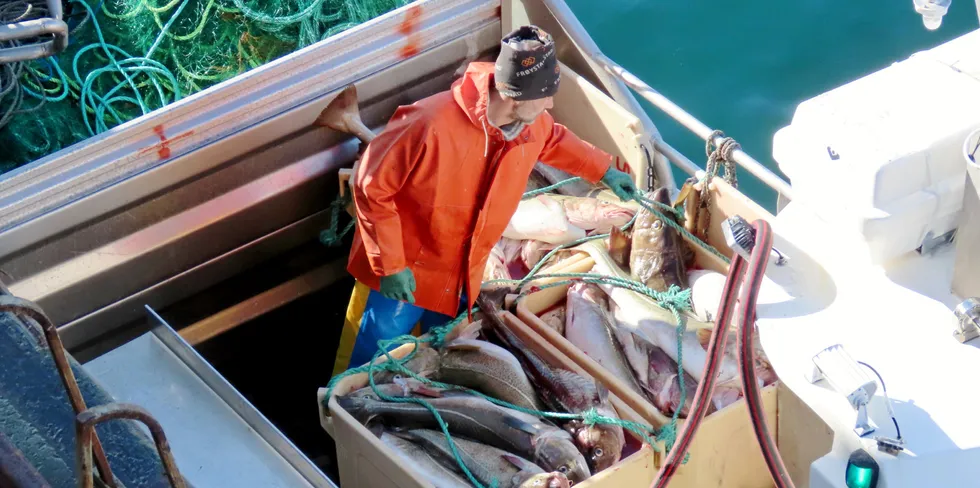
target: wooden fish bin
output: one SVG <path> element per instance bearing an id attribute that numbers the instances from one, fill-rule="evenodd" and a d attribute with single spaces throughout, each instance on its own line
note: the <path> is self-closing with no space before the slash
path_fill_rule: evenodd
<path id="1" fill-rule="evenodd" d="M 324 404 L 327 388 L 318 389 L 318 400 L 321 425 L 334 440 L 336 445 L 341 487 L 373 488 L 390 487 L 407 488 L 431 488 L 432 484 L 426 481 L 422 475 L 398 460 L 394 453 L 363 425 L 337 404 L 335 397 L 341 396 L 366 386 L 368 382 L 367 373 L 362 373 L 345 378 L 338 383 L 325 409 Z M 574 486 L 584 488 L 611 488 L 621 486 L 648 486 L 656 472 L 654 468 L 660 455 L 644 444 L 639 450 L 623 458 L 616 464 Z M 557 350 L 544 338 L 510 312 L 502 312 L 501 316 L 507 326 L 544 360 L 553 365 L 590 377 L 586 370 L 577 363 Z M 617 396 L 610 394 L 610 403 L 622 419 L 640 423 L 649 423 Z M 393 358 L 401 358 L 413 351 L 414 345 L 408 344 L 395 349 L 391 354 Z M 634 438 L 634 444 L 642 443 L 626 429 L 625 434 Z M 602 379 L 597 380 L 609 389 L 613 386 Z M 382 362 L 386 359 L 382 357 L 378 360 Z"/>
<path id="2" fill-rule="evenodd" d="M 722 487 L 731 488 L 760 488 L 774 486 L 758 445 L 744 398 L 705 417 L 689 450 L 689 462 L 680 468 L 670 482 L 672 488 Z M 777 443 L 787 446 L 782 456 L 798 486 L 807 486 L 807 475 L 809 464 L 830 449 L 832 435 L 825 425 L 786 388 L 777 382 L 763 389 L 763 401 L 770 431 L 778 434 Z M 626 405 L 627 410 L 638 415 L 644 424 L 659 428 L 671 420 L 646 398 L 635 392 L 540 319 L 538 315 L 564 299 L 569 285 L 543 289 L 514 302 L 517 316 L 536 334 L 554 346 L 557 351 L 609 388 L 617 403 Z M 738 214 L 751 223 L 756 219 L 773 220 L 773 216 L 718 177 L 711 182 L 710 223 L 706 241 L 729 258 L 734 254 L 725 242 L 720 223 L 731 215 Z M 648 486 L 659 468 L 661 459 L 648 451 L 640 451 L 649 457 L 642 474 L 609 475 L 607 479 L 616 481 L 616 486 Z M 594 265 L 593 258 L 583 252 L 574 257 L 556 263 L 541 273 L 588 273 Z M 696 261 L 698 267 L 727 274 L 728 264 L 691 242 L 697 254 Z M 561 281 L 555 277 L 533 281 L 539 284 Z M 779 417 L 785 405 L 786 416 Z"/>

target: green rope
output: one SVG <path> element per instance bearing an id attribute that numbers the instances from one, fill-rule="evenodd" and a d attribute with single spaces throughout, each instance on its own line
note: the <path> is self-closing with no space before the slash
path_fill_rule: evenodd
<path id="1" fill-rule="evenodd" d="M 181 99 L 409 3 L 403 0 L 101 0 L 66 0 L 86 19 L 73 28 L 67 49 L 58 56 L 17 64 L 16 97 L 30 98 L 50 103 L 39 105 L 35 116 L 6 121 L 0 112 L 0 146 L 6 150 L 0 157 L 0 172 L 17 167 L 162 108 Z"/>
<path id="2" fill-rule="evenodd" d="M 334 247 L 340 245 L 343 239 L 354 227 L 356 220 L 352 219 L 343 230 L 338 233 L 340 214 L 341 209 L 345 208 L 351 201 L 350 193 L 343 195 L 339 195 L 330 205 L 330 221 L 327 228 L 320 233 L 319 239 L 322 244 L 328 247 Z"/>
<path id="3" fill-rule="evenodd" d="M 522 200 L 526 200 L 534 197 L 541 194 L 548 193 L 556 189 L 569 184 L 581 181 L 584 179 L 580 177 L 574 177 L 559 182 L 549 186 L 527 192 L 522 195 Z"/>
<path id="4" fill-rule="evenodd" d="M 684 222 L 685 218 L 683 210 L 648 198 L 638 191 L 632 198 L 642 204 L 645 203 L 645 204 L 657 207 L 663 211 L 672 214 L 678 222 Z M 662 218 L 663 214 L 659 214 Z M 645 205 L 644 208 L 648 208 Z"/>
<path id="5" fill-rule="evenodd" d="M 374 377 L 377 370 L 404 374 L 424 384 L 447 390 L 461 391 L 476 396 L 500 406 L 541 418 L 547 418 L 559 420 L 581 420 L 588 426 L 599 424 L 615 425 L 633 432 L 654 449 L 660 450 L 657 440 L 662 440 L 669 449 L 676 437 L 675 429 L 658 431 L 639 423 L 602 415 L 594 407 L 580 414 L 542 411 L 521 407 L 465 387 L 430 380 L 408 369 L 405 364 L 413 358 L 421 345 L 426 342 L 431 342 L 435 348 L 445 340 L 445 335 L 462 321 L 466 314 L 461 314 L 445 325 L 433 328 L 428 338 L 419 338 L 409 335 L 400 336 L 393 339 L 377 341 L 379 350 L 368 364 L 347 370 L 331 379 L 324 402 L 328 402 L 333 395 L 334 388 L 343 379 L 356 374 L 367 373 L 369 384 L 374 392 L 381 400 L 398 403 L 413 403 L 424 407 L 434 416 L 448 443 L 456 461 L 471 483 L 478 488 L 484 487 L 472 474 L 458 452 L 447 424 L 436 409 L 424 399 L 412 397 L 393 397 L 386 394 L 378 388 Z M 389 350 L 392 346 L 413 344 L 413 348 L 407 355 L 400 359 L 392 357 Z M 497 479 L 491 479 L 490 488 L 498 486 Z M 385 355 L 387 361 L 378 363 L 380 356 Z"/>

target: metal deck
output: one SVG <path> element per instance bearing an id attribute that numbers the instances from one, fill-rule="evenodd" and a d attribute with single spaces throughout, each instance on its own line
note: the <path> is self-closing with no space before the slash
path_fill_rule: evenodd
<path id="1" fill-rule="evenodd" d="M 158 315 L 150 307 L 146 307 L 150 320 L 156 324 L 154 328 L 136 339 L 86 364 L 85 368 L 119 401 L 138 404 L 152 413 L 165 429 L 180 471 L 189 483 L 198 487 L 248 486 L 277 487 L 337 487 L 334 483 L 324 474 Z"/>

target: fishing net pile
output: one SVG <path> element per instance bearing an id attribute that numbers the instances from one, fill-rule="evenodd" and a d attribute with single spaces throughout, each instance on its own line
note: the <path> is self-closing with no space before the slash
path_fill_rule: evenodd
<path id="1" fill-rule="evenodd" d="M 164 106 L 402 6 L 411 0 L 64 0 L 64 20 L 69 24 L 69 44 L 66 50 L 50 58 L 0 66 L 0 165 L 0 173 L 20 166 Z M 11 0 L 0 5 L 0 25 L 47 16 L 46 0 Z"/>
<path id="2" fill-rule="evenodd" d="M 704 241 L 706 236 L 695 226 L 699 193 L 690 180 L 673 203 L 665 189 L 637 194 L 635 201 L 623 202 L 607 189 L 596 187 L 539 163 L 531 176 L 524 198 L 488 259 L 474 323 L 463 323 L 464 316 L 419 338 L 408 336 L 380 342 L 376 360 L 332 379 L 327 400 L 343 378 L 367 372 L 363 383 L 348 382 L 336 397 L 338 405 L 360 421 L 408 466 L 445 486 L 568 486 L 611 468 L 638 448 L 638 442 L 662 443 L 670 451 L 676 438 L 678 419 L 687 417 L 698 382 L 705 376 L 706 348 L 726 276 L 704 266 L 717 257 L 720 269 L 728 259 Z M 538 329 L 546 342 L 564 340 L 607 372 L 601 379 L 576 373 L 550 352 L 552 347 L 522 340 L 516 321 Z M 729 338 L 707 415 L 742 399 L 741 375 L 736 362 L 735 339 Z M 607 399 L 606 387 L 615 381 L 655 407 L 661 417 L 642 424 L 623 420 Z M 777 379 L 761 347 L 756 346 L 756 372 L 761 384 L 770 385 Z M 502 297 L 517 294 L 517 302 L 539 310 L 534 320 Z M 537 294 L 556 287 L 567 287 L 543 302 L 527 305 Z M 394 355 L 385 351 L 404 344 L 414 344 Z M 505 308 L 513 314 L 497 314 Z"/>

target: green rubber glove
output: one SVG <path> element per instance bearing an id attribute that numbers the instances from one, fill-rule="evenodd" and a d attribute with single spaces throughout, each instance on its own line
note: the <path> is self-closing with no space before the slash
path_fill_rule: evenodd
<path id="1" fill-rule="evenodd" d="M 413 273 L 408 268 L 388 276 L 380 277 L 380 293 L 387 298 L 415 304 L 413 293 L 416 291 L 416 282 Z"/>
<path id="2" fill-rule="evenodd" d="M 610 167 L 600 181 L 608 186 L 612 192 L 616 194 L 622 201 L 627 201 L 632 200 L 637 192 L 637 189 L 633 180 L 629 175 L 621 171 L 616 170 L 614 167 Z"/>

